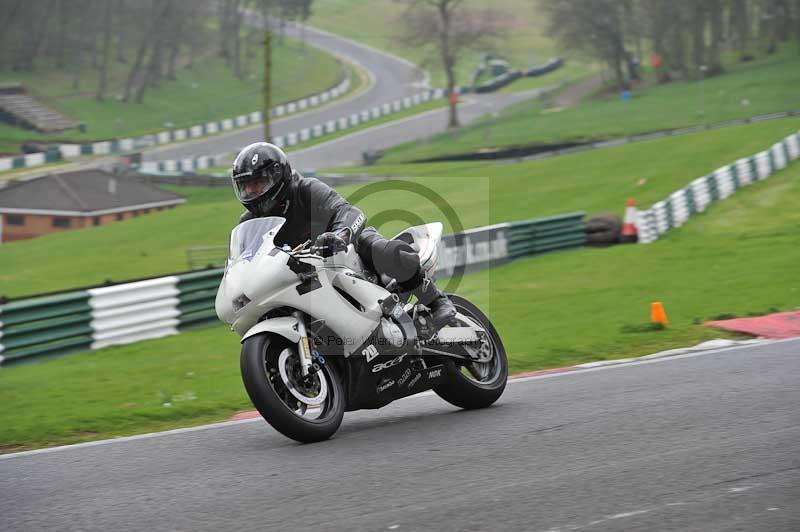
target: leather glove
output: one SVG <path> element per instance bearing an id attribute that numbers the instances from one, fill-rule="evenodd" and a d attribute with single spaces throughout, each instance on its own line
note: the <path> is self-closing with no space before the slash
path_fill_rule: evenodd
<path id="1" fill-rule="evenodd" d="M 329 257 L 338 252 L 346 251 L 348 246 L 347 242 L 340 234 L 332 232 L 326 232 L 319 235 L 316 239 L 314 245 L 314 251 L 324 257 Z"/>

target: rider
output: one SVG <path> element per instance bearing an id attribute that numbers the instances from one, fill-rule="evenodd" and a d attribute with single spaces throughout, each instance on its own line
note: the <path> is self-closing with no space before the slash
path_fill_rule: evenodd
<path id="1" fill-rule="evenodd" d="M 400 287 L 413 293 L 421 303 L 430 309 L 434 327 L 438 329 L 447 324 L 456 314 L 455 307 L 446 295 L 439 290 L 421 267 L 419 257 L 408 243 L 398 240 L 386 240 L 372 227 L 365 227 L 366 217 L 362 211 L 349 203 L 330 187 L 315 178 L 305 178 L 292 169 L 285 153 L 277 146 L 264 142 L 249 144 L 239 152 L 233 164 L 231 176 L 237 198 L 247 210 L 240 216 L 240 223 L 261 216 L 282 216 L 286 222 L 276 237 L 275 242 L 294 247 L 313 238 L 316 246 L 323 256 L 346 250 L 352 242 L 364 264 L 378 273 L 396 279 Z"/>

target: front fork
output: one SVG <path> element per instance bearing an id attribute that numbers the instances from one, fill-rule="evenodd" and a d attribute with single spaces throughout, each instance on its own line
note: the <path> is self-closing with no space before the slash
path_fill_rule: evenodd
<path id="1" fill-rule="evenodd" d="M 297 321 L 298 332 L 300 336 L 298 343 L 298 354 L 300 361 L 302 376 L 307 377 L 312 367 L 313 354 L 311 350 L 304 317 L 302 311 L 294 311 L 293 315 Z"/>

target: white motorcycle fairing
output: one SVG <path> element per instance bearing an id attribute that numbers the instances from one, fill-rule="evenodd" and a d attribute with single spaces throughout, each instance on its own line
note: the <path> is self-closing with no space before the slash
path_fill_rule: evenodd
<path id="1" fill-rule="evenodd" d="M 271 309 L 290 308 L 319 320 L 337 335 L 345 357 L 349 356 L 368 341 L 382 324 L 385 309 L 380 304 L 393 296 L 390 292 L 364 278 L 364 266 L 353 246 L 349 246 L 347 252 L 324 258 L 307 252 L 292 254 L 275 246 L 274 239 L 286 221 L 281 217 L 249 219 L 232 230 L 228 263 L 217 294 L 215 305 L 218 317 L 225 322 L 244 340 L 260 333 L 273 332 L 296 344 L 306 337 L 305 324 L 301 324 L 295 316 L 280 316 L 264 319 Z M 422 267 L 432 276 L 438 262 L 438 246 L 442 232 L 442 224 L 437 222 L 408 228 L 396 237 L 410 244 L 419 255 Z M 477 327 L 452 327 L 439 332 L 440 341 L 454 343 L 469 343 L 477 340 L 476 331 L 484 331 Z M 298 260 L 314 274 L 306 277 L 292 270 L 290 263 Z"/>
<path id="2" fill-rule="evenodd" d="M 383 313 L 379 302 L 390 297 L 390 293 L 385 289 L 359 277 L 353 267 L 364 270 L 352 245 L 346 253 L 327 258 L 309 254 L 298 254 L 295 258 L 316 267 L 318 282 L 310 286 L 289 268 L 290 255 L 275 247 L 274 238 L 285 222 L 283 218 L 272 217 L 252 219 L 241 224 L 232 232 L 230 258 L 214 304 L 218 317 L 244 338 L 261 331 L 272 330 L 291 340 L 296 338 L 290 318 L 284 317 L 281 321 L 269 324 L 258 321 L 271 310 L 281 307 L 289 307 L 303 312 L 321 321 L 341 338 L 346 356 L 363 343 L 378 326 Z M 263 242 L 244 249 L 236 249 L 243 241 L 236 237 L 249 231 L 263 231 Z"/>
<path id="3" fill-rule="evenodd" d="M 285 338 L 293 343 L 298 343 L 301 338 L 298 325 L 298 320 L 294 317 L 277 317 L 270 319 L 264 320 L 258 323 L 249 329 L 241 339 L 242 342 L 248 338 L 257 334 L 268 332 L 275 333 Z"/>
<path id="4" fill-rule="evenodd" d="M 216 299 L 216 314 L 243 338 L 240 361 L 243 383 L 250 399 L 263 418 L 284 435 L 304 443 L 328 439 L 338 428 L 346 411 L 380 408 L 398 399 L 431 390 L 455 406 L 474 409 L 490 405 L 503 393 L 507 375 L 507 359 L 500 339 L 485 313 L 461 296 L 451 295 L 458 312 L 453 320 L 438 331 L 429 329 L 430 309 L 410 299 L 412 294 L 384 275 L 379 286 L 374 272 L 366 271 L 353 246 L 328 258 L 316 255 L 317 248 L 304 244 L 292 250 L 276 247 L 274 241 L 286 220 L 277 217 L 249 219 L 231 232 L 230 253 Z M 441 224 L 429 224 L 404 230 L 397 238 L 413 246 L 426 272 L 435 272 Z"/>

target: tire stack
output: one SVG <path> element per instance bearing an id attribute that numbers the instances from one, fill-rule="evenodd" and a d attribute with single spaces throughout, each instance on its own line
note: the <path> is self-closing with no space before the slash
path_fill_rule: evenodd
<path id="1" fill-rule="evenodd" d="M 621 239 L 622 221 L 619 217 L 613 214 L 603 214 L 590 218 L 586 223 L 586 246 L 603 247 L 620 243 Z"/>

